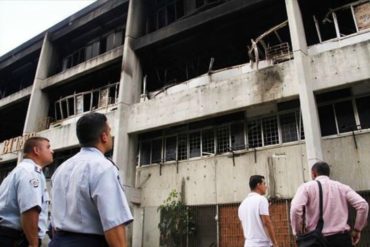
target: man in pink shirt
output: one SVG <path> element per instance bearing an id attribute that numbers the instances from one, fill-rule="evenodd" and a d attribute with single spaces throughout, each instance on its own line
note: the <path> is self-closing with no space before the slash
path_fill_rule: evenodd
<path id="1" fill-rule="evenodd" d="M 322 232 L 328 242 L 328 247 L 350 247 L 357 244 L 360 240 L 362 228 L 366 227 L 368 211 L 368 203 L 358 194 L 348 186 L 329 178 L 330 172 L 329 165 L 325 162 L 316 162 L 311 169 L 312 180 L 318 180 L 322 184 L 323 196 L 323 214 L 324 224 Z M 319 219 L 319 190 L 317 182 L 311 181 L 300 186 L 297 191 L 292 201 L 290 214 L 292 230 L 294 235 L 299 235 L 303 233 L 309 232 L 315 229 Z M 348 219 L 348 203 L 356 209 L 356 218 L 354 227 L 350 235 L 351 229 L 347 223 Z"/>

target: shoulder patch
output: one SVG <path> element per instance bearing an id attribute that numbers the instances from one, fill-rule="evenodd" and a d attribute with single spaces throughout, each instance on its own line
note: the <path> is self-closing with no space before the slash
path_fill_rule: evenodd
<path id="1" fill-rule="evenodd" d="M 35 179 L 32 179 L 29 181 L 31 185 L 35 188 L 37 188 L 39 185 L 39 180 L 37 178 L 33 178 Z"/>
<path id="2" fill-rule="evenodd" d="M 34 168 L 35 172 L 40 173 L 41 173 L 41 168 L 40 168 L 36 166 Z"/>

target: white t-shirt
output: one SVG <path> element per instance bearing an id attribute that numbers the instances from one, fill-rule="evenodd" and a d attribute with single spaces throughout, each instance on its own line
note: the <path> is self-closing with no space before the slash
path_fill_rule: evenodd
<path id="1" fill-rule="evenodd" d="M 264 230 L 263 223 L 260 216 L 263 215 L 269 215 L 268 202 L 266 198 L 255 192 L 251 192 L 243 201 L 239 207 L 238 211 L 238 215 L 240 220 L 242 224 L 244 234 L 245 242 L 244 247 L 268 247 L 272 245 L 270 239 Z"/>

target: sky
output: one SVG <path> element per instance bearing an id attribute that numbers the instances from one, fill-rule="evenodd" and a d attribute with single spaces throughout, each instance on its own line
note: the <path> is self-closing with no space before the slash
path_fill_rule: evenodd
<path id="1" fill-rule="evenodd" d="M 0 56 L 15 48 L 36 36 L 52 26 L 94 2 L 96 0 L 0 0 Z"/>

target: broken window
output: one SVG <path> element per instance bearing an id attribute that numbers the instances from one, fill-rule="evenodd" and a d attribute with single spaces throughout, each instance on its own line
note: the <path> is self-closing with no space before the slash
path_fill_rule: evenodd
<path id="1" fill-rule="evenodd" d="M 360 125 L 362 129 L 370 128 L 370 96 L 366 96 L 368 97 L 363 97 L 356 99 L 356 101 L 357 109 L 361 125 Z"/>
<path id="2" fill-rule="evenodd" d="M 81 113 L 108 106 L 108 105 L 116 103 L 118 96 L 118 89 L 119 83 L 109 85 L 93 90 L 85 92 L 75 93 L 73 95 L 64 97 L 60 99 L 55 102 L 55 114 L 54 116 L 56 120 L 64 119 Z"/>
<path id="3" fill-rule="evenodd" d="M 23 131 L 29 102 L 29 97 L 13 104 L 10 104 L 1 109 L 0 114 L 0 142 L 15 137 L 23 135 Z M 45 118 L 38 120 L 40 125 L 44 125 Z"/>
<path id="4" fill-rule="evenodd" d="M 261 127 L 261 120 L 256 120 L 248 122 L 248 146 L 251 148 L 260 147 L 262 146 Z"/>
<path id="5" fill-rule="evenodd" d="M 200 156 L 200 132 L 194 132 L 189 134 L 189 158 L 198 157 Z"/>
<path id="6" fill-rule="evenodd" d="M 173 137 L 167 137 L 165 140 L 166 145 L 165 154 L 165 161 L 171 161 L 176 160 L 176 156 L 177 142 L 177 137 L 175 136 L 171 136 Z"/>
<path id="7" fill-rule="evenodd" d="M 156 3 L 152 3 L 152 8 L 151 12 L 152 14 L 148 17 L 147 22 L 147 33 L 152 32 L 156 30 L 166 26 L 172 23 L 183 16 L 184 14 L 184 1 L 182 0 L 171 0 L 167 1 L 160 1 L 162 2 L 157 1 Z"/>
<path id="8" fill-rule="evenodd" d="M 274 64 L 282 62 L 289 60 L 293 58 L 293 54 L 290 47 L 289 40 L 283 40 L 281 35 L 279 35 L 279 30 L 281 33 L 281 29 L 288 27 L 288 21 L 285 21 L 268 30 L 255 39 L 251 39 L 251 45 L 248 50 L 248 52 L 252 68 L 255 63 L 258 69 L 258 64 L 260 60 L 265 60 L 270 61 Z"/>
<path id="9" fill-rule="evenodd" d="M 322 136 L 326 136 L 336 134 L 337 132 L 336 124 L 334 114 L 334 110 L 332 105 L 325 105 L 327 106 L 322 106 L 318 107 L 319 121 L 320 119 L 321 134 Z"/>
<path id="10" fill-rule="evenodd" d="M 203 23 L 184 36 L 180 35 L 170 36 L 176 32 L 176 28 L 166 30 L 166 35 L 173 37 L 154 42 L 153 37 L 160 34 L 147 34 L 139 38 L 137 50 L 143 69 L 143 73 L 146 79 L 146 92 L 149 99 L 154 97 L 179 83 L 225 68 L 250 62 L 247 49 L 251 39 L 255 39 L 267 31 L 267 34 L 257 41 L 257 46 L 253 48 L 252 61 L 261 60 L 267 60 L 272 63 L 279 63 L 292 58 L 289 32 L 285 5 L 283 1 L 274 1 L 270 3 L 264 2 L 257 8 L 247 8 L 238 10 L 231 15 L 226 15 L 209 23 Z M 197 15 L 205 14 L 204 10 L 211 6 L 218 6 L 221 14 L 223 8 L 227 8 L 231 1 L 217 0 L 206 0 L 198 1 L 194 0 L 190 3 L 186 2 L 185 15 L 182 20 L 189 21 Z M 148 22 L 146 27 L 151 30 L 157 28 L 158 16 L 149 15 L 155 11 L 161 16 L 160 21 L 161 27 L 168 19 L 173 20 L 173 8 L 167 9 L 166 4 L 174 1 L 163 1 L 161 6 L 155 1 L 147 1 Z M 273 30 L 271 30 L 282 22 L 284 25 Z M 250 23 L 258 23 L 258 25 L 251 26 Z M 254 51 L 259 52 L 256 56 Z M 249 27 L 248 30 L 242 27 Z M 171 13 L 168 18 L 167 13 Z"/>
<path id="11" fill-rule="evenodd" d="M 162 161 L 162 139 L 152 140 L 152 148 L 151 159 L 151 163 L 161 163 Z"/>
<path id="12" fill-rule="evenodd" d="M 214 134 L 214 130 L 213 128 L 211 129 L 207 129 L 202 131 L 202 155 L 207 155 L 214 154 L 215 152 L 215 143 Z"/>
<path id="13" fill-rule="evenodd" d="M 226 126 L 221 126 L 217 127 L 216 132 L 217 149 L 217 153 L 221 153 L 228 152 L 230 149 L 230 132 L 229 125 L 224 125 Z"/>
<path id="14" fill-rule="evenodd" d="M 188 155 L 188 148 L 187 150 L 188 145 L 187 140 L 187 135 L 185 134 L 183 134 L 178 136 L 178 160 L 183 160 L 187 159 Z"/>
<path id="15" fill-rule="evenodd" d="M 235 123 L 231 124 L 230 128 L 231 134 L 231 146 L 232 150 L 238 150 L 245 149 L 245 139 L 244 122 L 238 122 L 240 123 Z"/>
<path id="16" fill-rule="evenodd" d="M 284 143 L 288 142 L 297 141 L 298 139 L 298 135 L 296 113 L 294 112 L 290 112 L 292 113 L 288 113 L 279 115 L 280 124 L 281 130 L 282 142 Z"/>
<path id="17" fill-rule="evenodd" d="M 333 39 L 339 39 L 346 36 L 357 33 L 370 28 L 370 2 L 362 0 L 356 1 L 342 1 L 316 0 L 308 1 L 300 0 L 300 5 L 306 33 L 307 43 L 310 45 Z"/>
<path id="18" fill-rule="evenodd" d="M 339 133 L 348 132 L 348 131 L 357 130 L 357 128 L 354 115 L 352 100 L 341 102 L 334 104 L 335 108 L 335 112 L 336 114 Z"/>
<path id="19" fill-rule="evenodd" d="M 0 167 L 0 185 L 2 182 L 12 170 L 16 167 L 17 163 L 17 161 L 9 161 L 11 162 L 2 163 Z"/>
<path id="20" fill-rule="evenodd" d="M 143 141 L 145 142 L 141 142 L 140 151 L 140 165 L 147 165 L 151 163 L 151 159 L 150 161 L 151 155 L 151 141 Z"/>
<path id="21" fill-rule="evenodd" d="M 279 142 L 278 128 L 277 119 L 274 115 L 273 117 L 269 117 L 262 119 L 263 133 L 264 139 L 264 145 L 269 145 L 278 144 Z"/>

